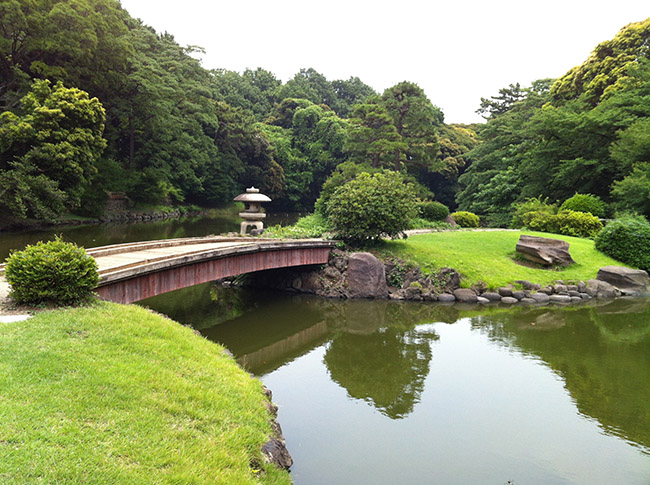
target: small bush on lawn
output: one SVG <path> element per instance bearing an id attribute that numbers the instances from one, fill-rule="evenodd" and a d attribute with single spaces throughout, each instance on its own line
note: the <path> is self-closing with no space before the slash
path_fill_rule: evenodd
<path id="1" fill-rule="evenodd" d="M 551 215 L 553 214 L 557 214 L 558 210 L 557 206 L 554 204 L 548 204 L 548 198 L 542 199 L 541 196 L 536 198 L 529 198 L 524 201 L 513 204 L 515 210 L 512 218 L 511 227 L 516 228 L 527 226 L 530 221 L 529 213 L 537 213 L 539 212 Z"/>
<path id="2" fill-rule="evenodd" d="M 526 223 L 526 227 L 532 230 L 579 237 L 592 238 L 604 227 L 598 218 L 590 214 L 581 212 L 569 211 L 561 211 L 557 214 L 550 214 L 540 211 L 524 214 L 523 219 Z"/>
<path id="3" fill-rule="evenodd" d="M 560 210 L 569 210 L 577 212 L 582 212 L 591 214 L 596 217 L 604 217 L 606 206 L 604 202 L 597 196 L 590 194 L 580 194 L 576 193 L 575 195 L 568 199 L 561 205 Z"/>
<path id="4" fill-rule="evenodd" d="M 597 235 L 595 241 L 595 248 L 609 256 L 630 265 L 650 272 L 650 225 L 646 219 L 640 216 L 627 216 L 608 223 Z"/>
<path id="5" fill-rule="evenodd" d="M 332 195 L 327 203 L 328 220 L 337 236 L 347 241 L 359 243 L 375 241 L 383 236 L 394 237 L 401 233 L 408 228 L 409 222 L 417 214 L 415 192 L 411 184 L 406 184 L 399 173 L 391 171 L 385 171 L 371 175 L 367 173 L 361 173 L 352 180 L 337 188 Z"/>
<path id="6" fill-rule="evenodd" d="M 53 241 L 40 242 L 35 245 L 27 246 L 24 250 L 12 252 L 6 262 L 6 277 L 11 287 L 10 295 L 18 304 L 36 304 L 47 302 L 60 306 L 79 303 L 89 299 L 99 280 L 97 265 L 94 259 L 86 253 L 85 249 L 57 238 Z"/>
<path id="7" fill-rule="evenodd" d="M 477 215 L 471 212 L 465 211 L 459 211 L 451 214 L 451 216 L 456 223 L 460 226 L 464 228 L 479 228 L 480 219 Z"/>
<path id="8" fill-rule="evenodd" d="M 419 204 L 419 208 L 421 216 L 425 219 L 431 221 L 444 221 L 449 215 L 449 208 L 445 205 L 439 202 L 435 201 L 426 201 Z"/>

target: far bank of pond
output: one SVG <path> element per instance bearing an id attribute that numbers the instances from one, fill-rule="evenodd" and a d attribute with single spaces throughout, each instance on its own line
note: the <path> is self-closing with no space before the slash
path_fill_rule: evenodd
<path id="1" fill-rule="evenodd" d="M 329 300 L 316 297 L 254 292 L 207 284 L 157 297 L 141 303 L 198 329 L 203 335 L 228 347 L 242 364 L 272 389 L 289 450 L 294 458 L 292 476 L 297 484 L 372 483 L 613 483 L 641 484 L 650 482 L 650 330 L 650 300 L 642 299 L 593 300 L 577 306 L 484 307 L 381 300 Z"/>

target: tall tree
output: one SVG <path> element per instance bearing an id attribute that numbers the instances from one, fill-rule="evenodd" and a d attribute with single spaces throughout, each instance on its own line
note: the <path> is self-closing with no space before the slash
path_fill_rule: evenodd
<path id="1" fill-rule="evenodd" d="M 65 88 L 61 82 L 52 87 L 50 81 L 35 81 L 30 92 L 22 99 L 22 116 L 7 111 L 0 115 L 0 171 L 2 175 L 0 182 L 0 203 L 9 208 L 18 217 L 52 217 L 60 214 L 63 209 L 77 207 L 84 188 L 89 183 L 96 171 L 94 163 L 107 144 L 102 137 L 105 117 L 104 110 L 97 98 L 91 98 L 83 91 L 73 88 Z"/>
<path id="2" fill-rule="evenodd" d="M 438 147 L 436 133 L 436 128 L 444 123 L 444 117 L 440 109 L 434 106 L 419 86 L 410 82 L 402 82 L 386 90 L 382 96 L 383 103 L 392 118 L 398 133 L 408 146 L 405 156 L 399 149 L 394 149 L 394 169 L 399 172 L 403 163 L 410 172 L 416 172 L 423 169 L 434 171 L 443 168 L 437 159 Z"/>

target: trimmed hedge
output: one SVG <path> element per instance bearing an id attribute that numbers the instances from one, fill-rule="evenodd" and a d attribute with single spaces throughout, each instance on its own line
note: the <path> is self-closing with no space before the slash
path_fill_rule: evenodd
<path id="1" fill-rule="evenodd" d="M 6 261 L 6 277 L 11 287 L 10 295 L 17 303 L 34 305 L 46 302 L 61 306 L 75 304 L 90 299 L 99 280 L 98 268 L 94 259 L 86 253 L 85 249 L 57 238 L 53 241 L 39 242 L 35 245 L 27 246 L 24 250 L 12 252 Z"/>
<path id="2" fill-rule="evenodd" d="M 587 213 L 571 211 L 561 211 L 556 214 L 552 214 L 541 211 L 525 213 L 522 219 L 527 227 L 532 230 L 578 237 L 591 238 L 595 237 L 603 227 L 599 219 L 591 214 Z"/>
<path id="3" fill-rule="evenodd" d="M 448 207 L 440 202 L 434 201 L 426 201 L 419 204 L 419 208 L 422 218 L 423 218 L 429 221 L 444 221 L 448 217 L 450 212 Z"/>
<path id="4" fill-rule="evenodd" d="M 575 195 L 568 199 L 561 205 L 560 210 L 569 210 L 579 212 L 589 213 L 596 217 L 604 217 L 606 206 L 604 202 L 597 196 L 590 194 L 582 194 L 576 193 Z"/>
<path id="5" fill-rule="evenodd" d="M 609 222 L 598 234 L 595 240 L 595 248 L 605 254 L 622 262 L 650 272 L 650 224 L 642 217 L 626 217 Z"/>
<path id="6" fill-rule="evenodd" d="M 456 223 L 460 226 L 466 228 L 479 228 L 480 219 L 477 215 L 471 212 L 465 211 L 459 211 L 451 214 L 451 216 Z"/>

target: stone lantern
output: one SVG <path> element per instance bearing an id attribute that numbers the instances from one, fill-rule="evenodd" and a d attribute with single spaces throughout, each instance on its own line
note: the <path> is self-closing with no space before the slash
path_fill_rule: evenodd
<path id="1" fill-rule="evenodd" d="M 266 216 L 261 207 L 261 202 L 268 202 L 272 201 L 269 197 L 263 194 L 259 193 L 259 189 L 252 187 L 246 189 L 246 193 L 238 195 L 234 200 L 244 202 L 245 206 L 245 211 L 238 214 L 245 220 L 241 224 L 240 234 L 245 235 L 248 228 L 252 227 L 261 233 L 263 229 L 263 220 Z"/>

